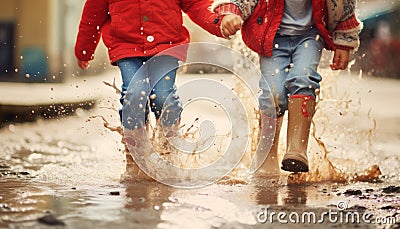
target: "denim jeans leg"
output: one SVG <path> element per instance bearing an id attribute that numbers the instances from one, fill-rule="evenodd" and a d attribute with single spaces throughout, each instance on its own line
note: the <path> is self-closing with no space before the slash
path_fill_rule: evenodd
<path id="1" fill-rule="evenodd" d="M 315 90 L 320 88 L 320 84 L 319 84 L 322 79 L 321 75 L 317 71 L 318 66 L 321 58 L 323 46 L 323 41 L 316 39 L 318 33 L 314 31 L 304 36 L 300 36 L 294 39 L 294 44 L 295 48 L 292 56 L 293 60 L 293 66 L 288 74 L 287 79 L 285 84 L 291 95 L 295 95 L 298 94 L 311 96 L 316 97 Z"/>
<path id="2" fill-rule="evenodd" d="M 274 43 L 273 56 L 271 57 L 264 56 L 260 58 L 260 66 L 263 78 L 265 79 L 260 79 L 259 85 L 262 90 L 262 93 L 259 97 L 260 110 L 270 117 L 273 117 L 281 115 L 287 110 L 288 97 L 289 91 L 285 87 L 285 83 L 288 72 L 290 66 L 291 60 L 289 49 L 290 49 L 288 38 L 278 35 L 275 38 Z"/>
<path id="3" fill-rule="evenodd" d="M 148 63 L 150 80 L 151 91 L 150 100 L 150 107 L 152 111 L 155 115 L 156 119 L 161 119 L 162 125 L 169 125 L 176 124 L 179 120 L 181 115 L 182 109 L 182 104 L 178 95 L 177 90 L 175 84 L 176 74 L 178 66 L 178 59 L 171 56 L 164 55 L 152 58 Z"/>
<path id="4" fill-rule="evenodd" d="M 143 127 L 147 120 L 148 108 L 147 101 L 147 97 L 143 93 L 149 92 L 149 84 L 146 80 L 147 76 L 147 71 L 146 67 L 142 67 L 145 59 L 141 58 L 125 58 L 116 62 L 120 69 L 123 81 L 121 93 L 121 97 L 120 101 L 122 105 L 122 109 L 120 111 L 121 119 L 123 127 L 130 129 L 138 128 Z M 122 111 L 125 113 L 123 118 Z M 128 87 L 131 89 L 128 92 Z"/>

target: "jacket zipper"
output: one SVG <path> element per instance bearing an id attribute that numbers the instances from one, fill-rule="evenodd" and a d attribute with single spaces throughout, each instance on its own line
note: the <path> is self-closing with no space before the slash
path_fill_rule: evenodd
<path id="1" fill-rule="evenodd" d="M 278 0 L 274 0 L 274 2 L 272 14 L 271 20 L 269 20 L 266 28 L 264 32 L 261 44 L 261 56 L 264 56 L 264 49 L 265 37 L 267 33 L 268 29 L 271 25 L 272 21 L 272 18 L 275 17 L 275 13 L 276 5 Z M 267 3 L 267 7 L 264 17 L 264 21 L 265 19 L 268 8 L 268 1 Z M 262 0 L 265 1 L 267 0 Z"/>

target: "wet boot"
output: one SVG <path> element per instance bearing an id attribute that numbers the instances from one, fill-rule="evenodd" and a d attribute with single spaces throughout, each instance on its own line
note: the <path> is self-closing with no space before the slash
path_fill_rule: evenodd
<path id="1" fill-rule="evenodd" d="M 179 131 L 179 127 L 180 123 L 179 120 L 176 124 L 166 125 L 162 126 L 160 122 L 157 119 L 157 124 L 159 128 L 158 138 L 160 146 L 159 151 L 165 159 L 169 160 L 173 160 L 174 156 L 178 155 L 178 152 L 176 147 L 177 145 L 177 140 L 180 136 Z"/>
<path id="2" fill-rule="evenodd" d="M 124 144 L 126 149 L 128 149 L 126 156 L 126 162 L 127 160 L 126 169 L 126 173 L 127 179 L 131 180 L 154 180 L 148 176 L 141 170 L 147 168 L 138 168 L 137 161 L 142 166 L 146 166 L 146 161 L 149 157 L 152 152 L 153 154 L 153 149 L 151 144 L 148 140 L 147 135 L 145 128 L 141 128 L 137 129 L 131 130 L 124 129 Z M 132 158 L 135 157 L 135 159 Z"/>
<path id="3" fill-rule="evenodd" d="M 269 150 L 268 155 L 264 162 L 261 166 L 258 171 L 261 176 L 275 176 L 280 175 L 280 170 L 278 160 L 278 153 L 279 137 L 284 115 L 278 116 L 277 118 L 269 117 L 261 112 L 261 125 L 260 142 L 257 150 L 256 155 L 263 155 L 265 152 L 265 150 Z M 274 134 L 273 130 L 276 124 L 275 132 Z"/>
<path id="4" fill-rule="evenodd" d="M 307 154 L 307 151 L 309 135 L 312 118 L 315 112 L 315 105 L 316 103 L 314 98 L 310 96 L 302 95 L 294 95 L 289 98 L 288 109 L 288 118 L 287 141 L 287 150 L 285 155 L 282 161 L 282 169 L 286 171 L 293 172 L 308 172 L 309 170 Z"/>

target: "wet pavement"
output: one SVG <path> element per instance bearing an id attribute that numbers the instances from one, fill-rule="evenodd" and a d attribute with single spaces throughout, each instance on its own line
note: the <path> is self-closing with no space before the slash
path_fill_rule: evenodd
<path id="1" fill-rule="evenodd" d="M 153 181 L 135 179 L 135 172 L 125 155 L 120 135 L 104 127 L 102 119 L 95 116 L 102 115 L 113 127 L 118 125 L 118 97 L 113 89 L 99 82 L 97 88 L 104 90 L 103 97 L 94 109 L 89 111 L 77 109 L 73 115 L 57 119 L 39 120 L 33 122 L 6 124 L 0 131 L 0 228 L 45 228 L 51 226 L 73 228 L 246 228 L 305 227 L 398 228 L 400 224 L 400 180 L 398 174 L 400 167 L 398 149 L 400 141 L 400 108 L 397 107 L 400 81 L 385 79 L 362 78 L 345 73 L 337 74 L 327 73 L 320 96 L 313 135 L 310 139 L 311 173 L 300 178 L 286 173 L 274 178 L 250 177 L 240 170 L 215 184 L 200 188 L 190 189 L 173 188 Z M 376 164 L 382 174 L 378 176 L 364 172 Z M 217 80 L 228 78 L 223 75 L 206 75 Z M 110 72 L 108 79 L 112 84 L 112 77 L 118 77 L 118 72 Z M 284 150 L 285 141 L 280 142 L 280 156 Z M 181 83 L 194 76 L 181 76 Z M 359 216 L 359 223 L 350 220 Z M 366 182 L 359 181 L 363 174 Z M 377 225 L 376 221 L 384 222 Z"/>

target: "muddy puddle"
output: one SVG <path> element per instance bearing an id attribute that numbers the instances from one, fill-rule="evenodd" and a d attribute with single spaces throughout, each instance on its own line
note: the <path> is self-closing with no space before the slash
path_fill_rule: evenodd
<path id="1" fill-rule="evenodd" d="M 400 109 L 395 106 L 400 81 L 364 78 L 346 73 L 338 74 L 329 73 L 324 82 L 315 119 L 315 127 L 310 138 L 311 172 L 305 175 L 283 173 L 278 177 L 252 177 L 242 171 L 247 162 L 224 179 L 214 184 L 199 188 L 186 189 L 167 186 L 157 182 L 137 179 L 137 171 L 126 157 L 120 135 L 104 127 L 100 114 L 113 126 L 118 126 L 117 110 L 118 106 L 116 92 L 100 82 L 99 86 L 104 92 L 104 99 L 91 111 L 77 110 L 73 116 L 49 120 L 38 120 L 34 122 L 7 124 L 0 131 L 0 228 L 45 228 L 51 226 L 72 228 L 243 228 L 308 227 L 312 228 L 335 227 L 398 228 L 400 224 L 400 180 L 398 174 L 400 167 L 398 149 L 400 141 Z M 188 128 L 199 117 L 188 112 L 186 116 Z M 279 157 L 283 156 L 286 141 L 281 141 L 279 147 Z M 225 75 L 207 75 L 218 80 L 229 81 Z M 182 75 L 182 82 L 194 76 Z M 111 71 L 109 79 L 119 75 Z M 283 130 L 282 139 L 286 138 Z"/>

